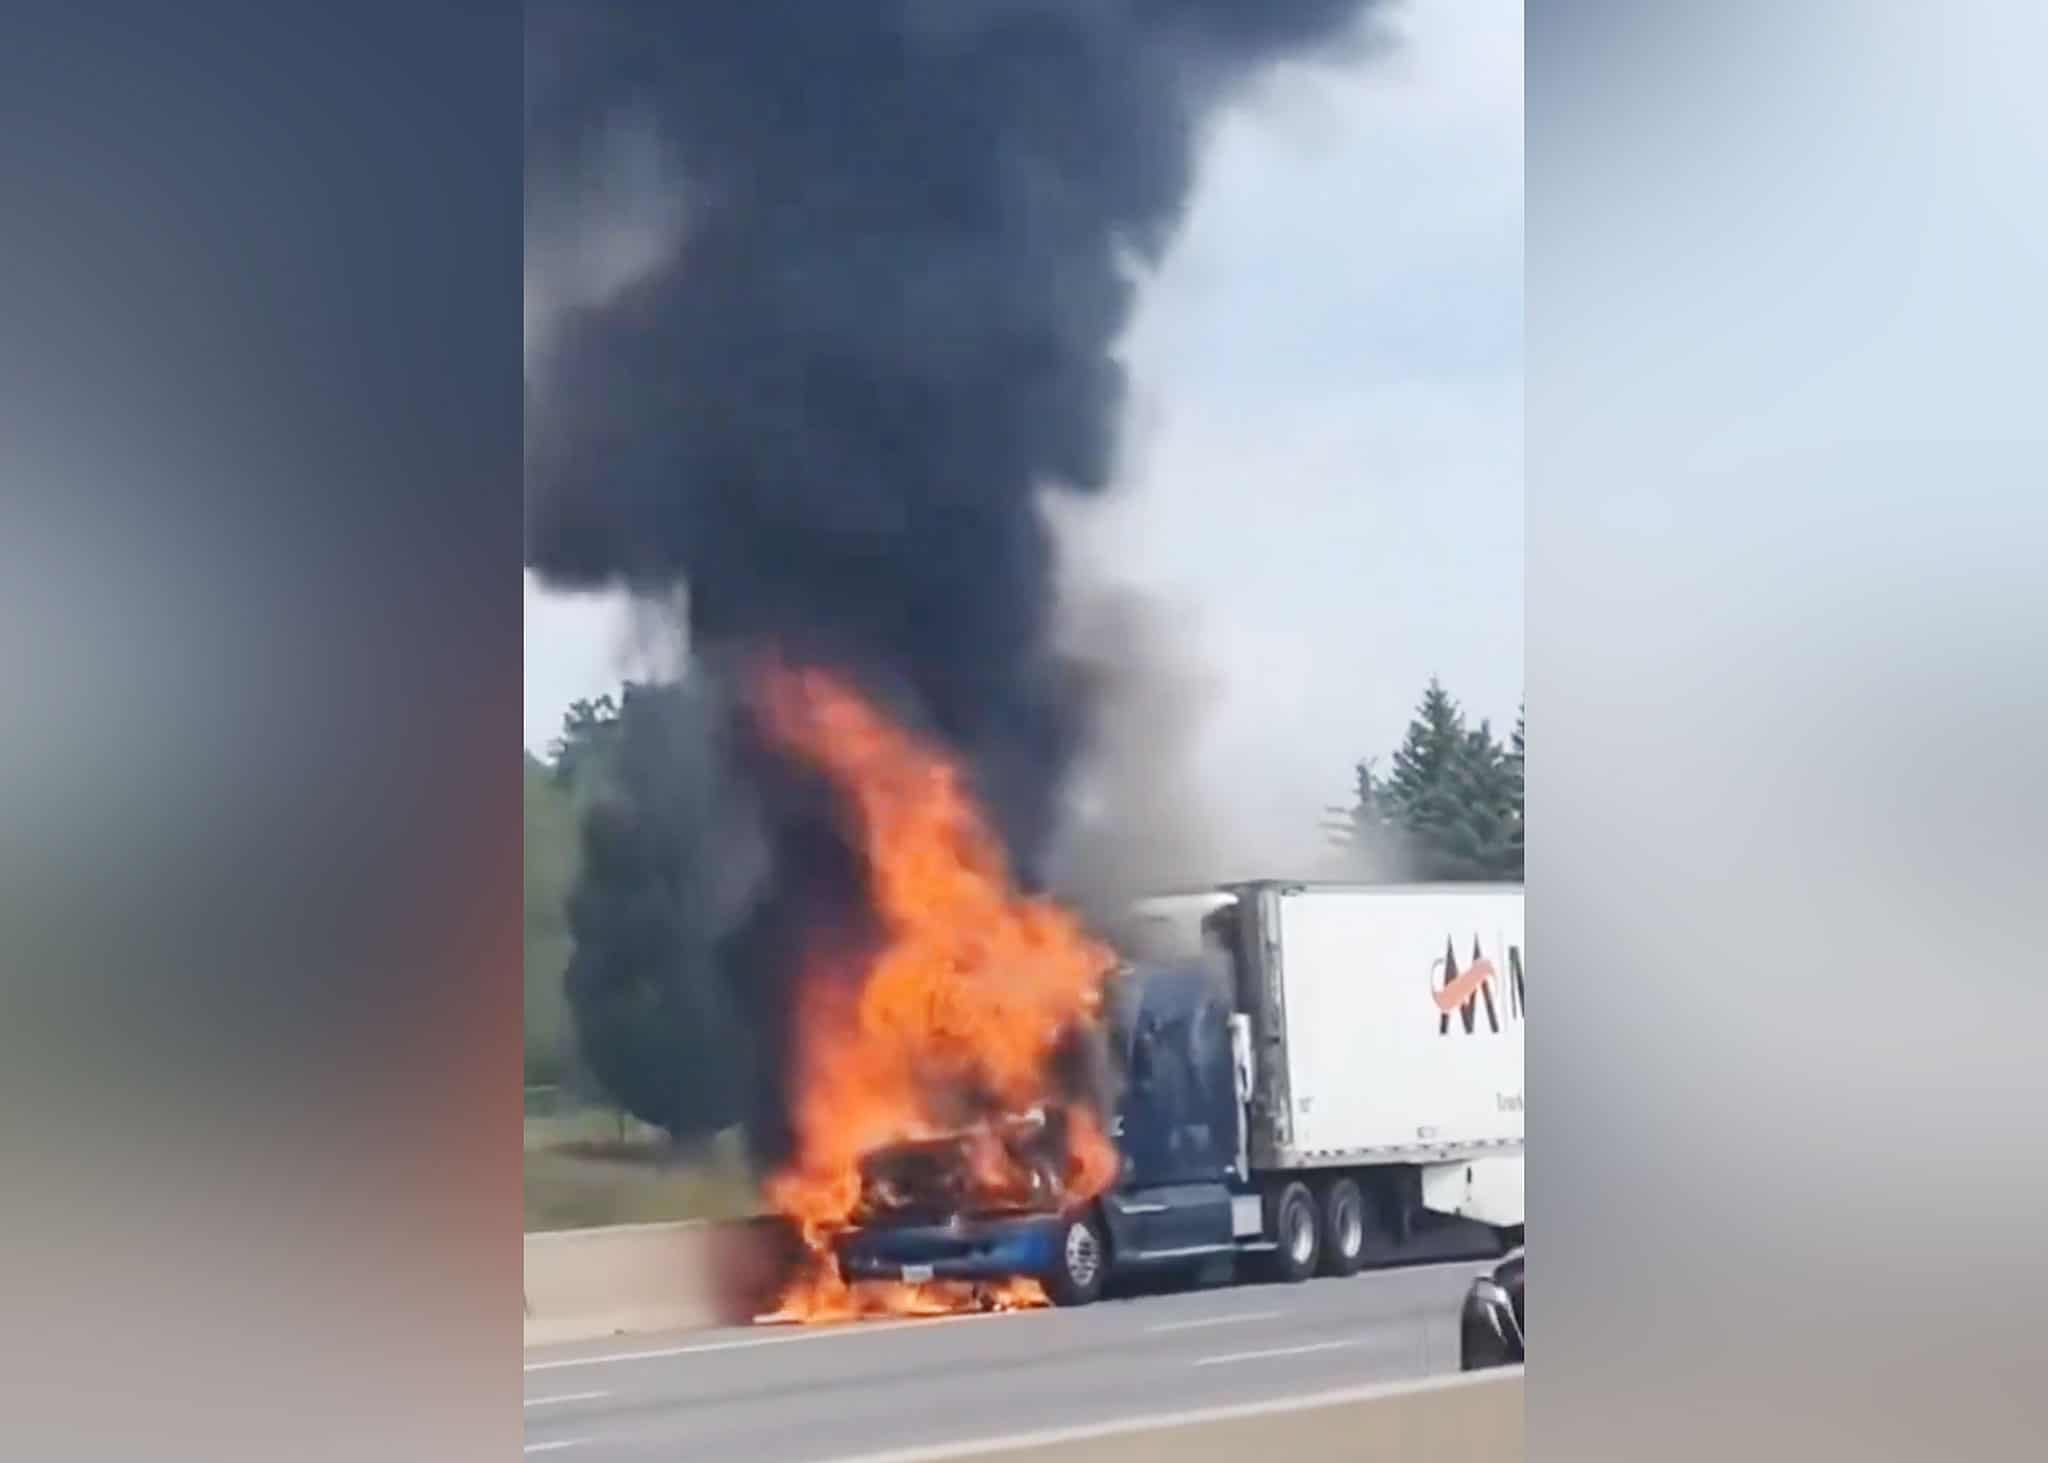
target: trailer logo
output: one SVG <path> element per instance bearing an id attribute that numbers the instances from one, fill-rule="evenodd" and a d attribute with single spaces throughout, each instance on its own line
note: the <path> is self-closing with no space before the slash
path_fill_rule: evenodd
<path id="1" fill-rule="evenodd" d="M 1465 1034 L 1476 1032 L 1479 1005 L 1483 1002 L 1487 1031 L 1498 1034 L 1506 1023 L 1522 1021 L 1524 1013 L 1525 980 L 1521 947 L 1509 945 L 1506 952 L 1508 972 L 1504 982 L 1475 935 L 1469 961 L 1461 971 L 1452 940 L 1447 936 L 1444 956 L 1431 964 L 1432 1000 L 1439 1013 L 1439 1035 L 1450 1034 L 1453 1012 L 1460 1017 Z"/>

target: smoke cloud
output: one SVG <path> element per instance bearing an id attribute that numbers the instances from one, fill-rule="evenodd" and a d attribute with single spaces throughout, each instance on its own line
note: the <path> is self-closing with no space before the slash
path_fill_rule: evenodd
<path id="1" fill-rule="evenodd" d="M 1063 788 L 1064 809 L 1045 859 L 1048 882 L 1064 901 L 1085 912 L 1096 928 L 1115 937 L 1133 899 L 1263 878 L 1310 880 L 1386 879 L 1399 874 L 1393 850 L 1338 845 L 1328 824 L 1300 818 L 1291 803 L 1273 801 L 1259 767 L 1205 756 L 1202 733 L 1222 686 L 1205 665 L 1186 631 L 1192 617 L 1173 605 L 1084 575 L 1070 578 L 1061 596 L 1058 641 L 1086 684 L 1090 714 L 1089 733 Z M 1276 739 L 1290 735 L 1288 726 L 1274 725 Z"/>
<path id="2" fill-rule="evenodd" d="M 529 6 L 527 142 L 531 191 L 589 174 L 627 127 L 678 195 L 637 232 L 630 281 L 558 307 L 528 376 L 527 563 L 552 583 L 668 591 L 686 582 L 690 644 L 711 660 L 758 644 L 839 668 L 961 754 L 1027 882 L 1042 880 L 1064 785 L 1104 682 L 1061 654 L 1054 621 L 1056 556 L 1040 493 L 1098 494 L 1110 484 L 1125 380 L 1113 353 L 1143 268 L 1164 249 L 1185 203 L 1204 117 L 1263 63 L 1344 37 L 1367 0 L 700 0 L 678 5 L 556 3 Z M 848 872 L 816 803 L 765 756 L 748 754 L 727 768 L 754 786 L 772 857 L 753 913 L 721 936 L 729 980 L 774 983 L 789 969 L 791 932 L 846 915 Z M 761 1053 L 763 1111 L 774 1113 L 777 1058 Z M 1114 667 L 1116 646 L 1096 644 L 1091 659 Z M 772 1013 L 757 990 L 739 1004 Z"/>

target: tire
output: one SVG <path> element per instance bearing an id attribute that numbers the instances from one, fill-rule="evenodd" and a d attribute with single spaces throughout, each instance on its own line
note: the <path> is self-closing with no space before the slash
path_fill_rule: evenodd
<path id="1" fill-rule="evenodd" d="M 1065 1307 L 1088 1305 L 1100 1297 L 1108 1274 L 1110 1255 L 1100 1227 L 1085 1213 L 1068 1219 L 1059 1234 L 1053 1263 L 1041 1280 L 1048 1297 L 1055 1305 Z"/>
<path id="2" fill-rule="evenodd" d="M 1276 1247 L 1268 1259 L 1268 1269 L 1273 1279 L 1289 1283 L 1305 1281 L 1316 1272 L 1320 1256 L 1320 1228 L 1316 1203 L 1306 1185 L 1297 1181 L 1286 1184 L 1270 1199 L 1269 1222 Z"/>
<path id="3" fill-rule="evenodd" d="M 1462 1371 L 1470 1372 L 1511 1365 L 1513 1360 L 1505 1341 L 1483 1319 L 1476 1316 L 1468 1309 L 1460 1318 L 1460 1367 Z"/>
<path id="4" fill-rule="evenodd" d="M 1365 1198 L 1357 1182 L 1349 1178 L 1337 1178 L 1322 1187 L 1318 1208 L 1320 1273 L 1341 1277 L 1356 1274 L 1364 1262 L 1369 1222 Z"/>

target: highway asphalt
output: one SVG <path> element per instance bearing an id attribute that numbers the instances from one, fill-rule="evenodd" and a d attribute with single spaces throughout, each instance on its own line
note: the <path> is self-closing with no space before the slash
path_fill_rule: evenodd
<path id="1" fill-rule="evenodd" d="M 1463 1261 L 1289 1285 L 1230 1285 L 1098 1303 L 1087 1308 L 812 1327 L 762 1326 L 634 1337 L 527 1351 L 525 1362 L 525 1451 L 574 1463 L 735 1459 L 750 1463 L 827 1463 L 924 1445 L 977 1441 L 1049 1429 L 1261 1401 L 1457 1371 L 1457 1311 L 1468 1281 L 1492 1263 Z"/>

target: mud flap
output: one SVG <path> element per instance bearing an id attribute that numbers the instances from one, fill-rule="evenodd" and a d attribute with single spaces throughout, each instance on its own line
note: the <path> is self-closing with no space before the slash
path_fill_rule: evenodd
<path id="1" fill-rule="evenodd" d="M 1524 1221 L 1524 1157 L 1519 1153 L 1422 1166 L 1421 1182 L 1423 1207 L 1437 1213 L 1469 1218 L 1485 1224 L 1503 1227 L 1520 1226 Z"/>

